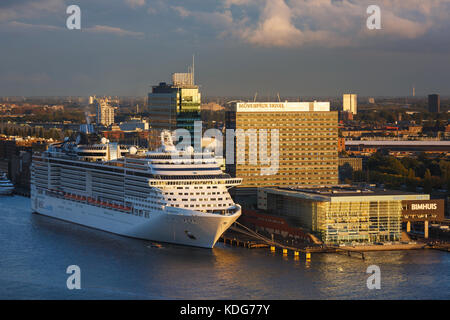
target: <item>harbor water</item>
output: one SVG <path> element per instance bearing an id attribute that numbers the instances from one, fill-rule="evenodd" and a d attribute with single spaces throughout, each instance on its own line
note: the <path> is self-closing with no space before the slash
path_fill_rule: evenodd
<path id="1" fill-rule="evenodd" d="M 338 254 L 312 254 L 311 261 L 307 262 L 302 254 L 297 260 L 292 256 L 284 257 L 278 253 L 273 254 L 267 249 L 251 249 L 227 246 L 219 242 L 213 250 L 166 244 L 155 246 L 152 242 L 123 237 L 31 213 L 29 198 L 18 196 L 0 197 L 0 299 L 450 299 L 450 255 L 446 252 L 434 250 L 418 250 L 366 253 L 366 260 Z M 81 271 L 81 290 L 69 290 L 65 284 L 70 275 L 65 272 L 69 265 L 78 265 Z M 366 272 L 369 265 L 378 265 L 381 271 L 381 289 L 368 290 L 366 282 L 369 276 Z"/>

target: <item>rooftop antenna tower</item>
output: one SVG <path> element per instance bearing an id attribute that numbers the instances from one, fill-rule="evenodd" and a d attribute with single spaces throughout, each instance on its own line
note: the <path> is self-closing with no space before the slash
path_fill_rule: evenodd
<path id="1" fill-rule="evenodd" d="M 191 69 L 192 83 L 194 86 L 195 82 L 195 56 L 193 53 L 192 60 L 192 71 Z"/>

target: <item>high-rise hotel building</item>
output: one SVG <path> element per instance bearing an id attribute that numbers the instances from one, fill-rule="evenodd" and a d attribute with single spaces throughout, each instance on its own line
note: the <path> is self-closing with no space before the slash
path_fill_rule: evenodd
<path id="1" fill-rule="evenodd" d="M 257 131 L 259 136 L 260 128 L 267 131 L 267 147 L 268 159 L 271 155 L 272 133 L 273 128 L 278 130 L 278 148 L 276 156 L 278 160 L 278 166 L 277 170 L 268 174 L 262 174 L 261 169 L 269 165 L 260 161 L 261 147 L 266 147 L 257 139 L 258 146 L 250 147 L 250 134 L 244 139 L 235 137 L 234 150 L 226 150 L 227 161 L 227 172 L 234 176 L 244 178 L 240 188 L 252 188 L 272 186 L 328 185 L 338 184 L 338 113 L 330 110 L 330 102 L 314 102 L 244 102 L 236 103 L 232 106 L 232 110 L 226 113 L 226 128 L 236 130 L 241 129 L 245 132 L 251 133 L 253 129 Z M 251 164 L 249 160 L 256 150 L 258 154 L 258 162 Z M 245 154 L 245 163 L 237 161 L 240 152 Z M 234 151 L 234 159 L 229 159 L 230 151 Z"/>

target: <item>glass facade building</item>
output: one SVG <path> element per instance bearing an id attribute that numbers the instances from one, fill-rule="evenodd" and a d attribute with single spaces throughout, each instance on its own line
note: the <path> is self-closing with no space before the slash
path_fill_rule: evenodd
<path id="1" fill-rule="evenodd" d="M 355 242 L 366 243 L 397 241 L 401 240 L 402 206 L 402 200 L 429 200 L 429 195 L 383 190 L 356 189 L 335 186 L 332 187 L 288 189 L 278 188 L 263 188 L 258 190 L 258 208 L 266 210 L 271 214 L 285 217 L 295 226 L 306 228 L 317 235 L 327 244 L 338 244 Z"/>
<path id="2" fill-rule="evenodd" d="M 176 129 L 185 129 L 189 131 L 192 139 L 191 142 L 193 145 L 194 129 L 194 121 L 201 121 L 200 110 L 201 112 L 201 94 L 197 85 L 173 85 L 161 83 L 157 86 L 153 86 L 152 91 L 148 96 L 149 125 L 152 129 L 154 134 L 158 136 L 162 130 L 168 130 L 172 131 Z"/>

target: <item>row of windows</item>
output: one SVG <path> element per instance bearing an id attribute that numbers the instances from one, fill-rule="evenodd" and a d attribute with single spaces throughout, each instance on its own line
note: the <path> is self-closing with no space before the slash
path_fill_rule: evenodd
<path id="1" fill-rule="evenodd" d="M 332 131 L 335 135 L 337 132 L 337 128 L 323 127 L 301 128 L 296 128 L 292 129 L 281 127 L 273 124 L 269 127 L 274 127 L 275 126 L 278 131 L 279 136 L 293 136 L 291 135 L 301 136 L 307 134 L 307 131 L 313 131 L 317 135 L 324 135 L 329 134 L 329 131 Z M 265 132 L 269 135 L 271 134 L 270 130 L 265 128 L 257 127 L 253 125 L 249 125 L 247 126 L 243 125 L 238 129 L 242 129 L 244 131 L 239 135 L 252 136 L 256 136 L 258 133 L 261 134 L 261 130 L 268 130 Z M 238 136 L 239 131 L 237 131 L 235 136 Z M 287 132 L 292 131 L 296 133 Z M 269 128 L 272 130 L 274 128 Z"/>
<path id="2" fill-rule="evenodd" d="M 267 178 L 260 178 L 265 176 L 269 177 L 273 177 L 272 178 L 268 178 L 268 180 L 277 179 L 278 179 L 282 180 L 286 178 L 280 178 L 283 176 L 288 176 L 292 177 L 288 179 L 302 179 L 300 180 L 308 179 L 308 177 L 318 175 L 323 176 L 327 178 L 331 176 L 338 176 L 332 172 L 323 172 L 317 173 L 319 172 L 309 173 L 305 172 L 301 174 L 297 175 L 293 175 L 290 173 L 278 173 L 271 175 L 262 175 L 261 173 L 241 172 L 239 174 L 247 179 L 253 177 L 257 177 L 257 179 L 267 180 L 266 179 Z"/>
<path id="3" fill-rule="evenodd" d="M 281 174 L 281 173 L 285 172 L 288 174 L 296 174 L 294 173 L 304 174 L 309 172 L 312 170 L 299 170 L 299 168 L 290 168 L 280 167 L 282 168 L 278 168 L 277 174 Z M 319 171 L 322 170 L 329 170 L 337 168 L 337 166 L 334 166 L 330 163 L 329 165 L 321 164 L 323 165 L 309 166 L 304 166 L 304 167 L 309 169 L 312 167 Z M 260 172 L 262 168 L 258 167 L 239 167 L 237 171 L 241 174 L 241 173 L 250 172 Z M 290 171 L 294 171 L 295 172 L 290 172 Z"/>
<path id="4" fill-rule="evenodd" d="M 300 120 L 314 120 L 333 119 L 337 119 L 337 113 L 328 112 L 324 112 L 320 114 L 318 113 L 311 113 L 306 111 L 301 113 L 297 112 L 288 113 L 290 112 L 280 113 L 269 112 L 261 113 L 254 113 L 250 114 L 246 113 L 237 113 L 236 117 L 239 121 L 239 119 L 265 119 L 267 122 L 267 118 L 278 118 L 283 119 L 290 118 Z"/>
<path id="5" fill-rule="evenodd" d="M 204 186 L 203 189 L 215 189 L 219 188 L 215 185 L 211 186 Z M 177 187 L 177 189 L 188 189 L 188 190 L 192 188 L 188 186 L 184 186 L 186 187 Z"/>
<path id="6" fill-rule="evenodd" d="M 197 201 L 216 201 L 231 200 L 231 198 L 229 197 L 224 198 L 226 199 L 222 198 L 195 198 L 189 199 L 185 198 L 181 199 L 182 202 Z M 171 198 L 167 199 L 170 201 L 174 201 L 176 202 L 180 200 L 179 198 Z"/>
<path id="7" fill-rule="evenodd" d="M 178 195 L 215 195 L 224 194 L 228 194 L 228 192 L 227 191 L 223 191 L 221 192 L 196 192 L 182 193 L 184 192 L 175 193 Z M 165 194 L 174 195 L 174 193 L 173 192 L 169 192 Z"/>
<path id="8" fill-rule="evenodd" d="M 221 203 L 217 204 L 213 204 L 215 205 L 209 204 L 184 204 L 186 205 L 177 204 L 171 205 L 175 207 L 188 208 L 202 208 L 209 207 L 207 208 L 222 207 L 229 207 L 233 206 L 233 203 Z"/>

